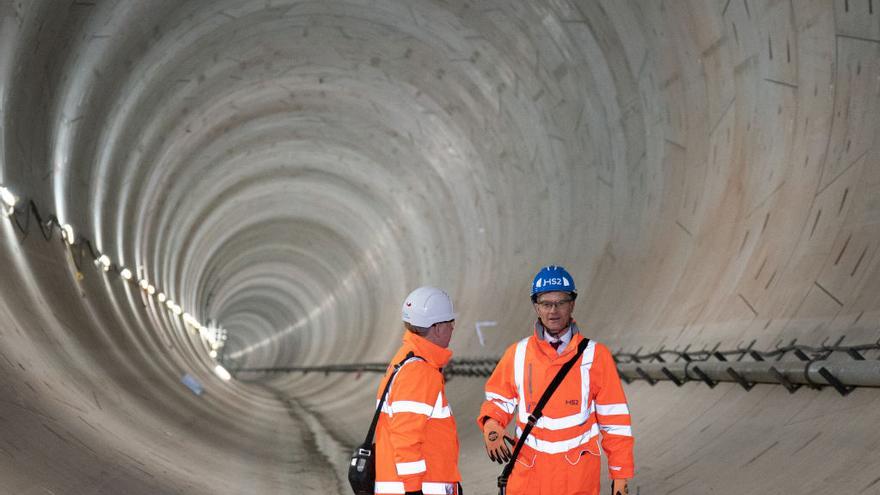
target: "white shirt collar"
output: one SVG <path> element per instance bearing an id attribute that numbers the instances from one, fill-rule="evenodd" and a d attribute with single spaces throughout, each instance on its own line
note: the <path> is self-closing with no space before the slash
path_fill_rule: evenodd
<path id="1" fill-rule="evenodd" d="M 545 332 L 547 331 L 539 321 L 538 323 L 540 330 L 539 334 L 542 340 L 549 342 L 561 341 L 561 343 L 556 350 L 558 355 L 561 355 L 564 351 L 568 344 L 571 340 L 573 335 L 573 324 L 570 324 L 567 330 L 557 339 L 554 338 Z"/>

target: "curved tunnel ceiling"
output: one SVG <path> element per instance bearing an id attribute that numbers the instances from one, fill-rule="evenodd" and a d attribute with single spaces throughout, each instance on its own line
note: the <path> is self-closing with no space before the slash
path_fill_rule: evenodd
<path id="1" fill-rule="evenodd" d="M 538 266 L 557 261 L 572 270 L 580 288 L 576 317 L 590 336 L 616 349 L 703 348 L 837 340 L 873 344 L 880 325 L 880 15 L 873 1 L 797 2 L 747 0 L 639 2 L 248 1 L 54 2 L 0 2 L 0 184 L 65 224 L 135 276 L 133 283 L 88 264 L 78 266 L 61 241 L 45 243 L 33 223 L 25 237 L 10 218 L 0 220 L 2 363 L 0 476 L 15 493 L 261 493 L 341 491 L 346 451 L 367 425 L 376 377 L 311 374 L 225 382 L 215 378 L 207 342 L 135 282 L 145 279 L 200 322 L 222 325 L 229 334 L 222 358 L 231 367 L 303 366 L 387 360 L 400 341 L 399 303 L 410 289 L 428 283 L 449 289 L 461 314 L 452 347 L 458 357 L 495 357 L 530 328 L 527 285 Z M 877 490 L 878 393 L 862 389 L 842 399 L 829 390 L 788 393 L 782 389 L 635 384 L 626 387 L 635 413 L 637 485 L 649 493 L 756 493 L 765 485 L 808 493 Z M 448 384 L 462 435 L 462 474 L 474 493 L 493 493 L 495 469 L 485 458 L 472 419 L 481 399 L 482 380 L 461 378 Z M 206 393 L 196 397 L 179 382 L 187 373 L 201 382 Z M 486 320 L 497 321 L 481 343 L 472 326 Z M 767 459 L 789 459 L 783 470 Z"/>

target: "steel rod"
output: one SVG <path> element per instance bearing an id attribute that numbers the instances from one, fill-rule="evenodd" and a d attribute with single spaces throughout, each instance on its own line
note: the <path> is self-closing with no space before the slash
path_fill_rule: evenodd
<path id="1" fill-rule="evenodd" d="M 820 370 L 825 369 L 841 384 L 848 386 L 869 387 L 880 387 L 880 360 L 865 360 L 857 361 L 852 359 L 844 361 L 830 361 L 826 360 L 806 361 L 755 362 L 710 361 L 667 363 L 618 363 L 619 373 L 629 379 L 639 379 L 646 376 L 654 380 L 670 380 L 669 373 L 681 381 L 704 381 L 706 377 L 716 382 L 734 382 L 739 381 L 727 370 L 731 369 L 744 380 L 749 383 L 780 384 L 778 375 L 771 371 L 773 367 L 792 384 L 824 385 L 835 386 Z M 700 371 L 705 377 L 694 371 L 694 366 L 698 366 Z"/>

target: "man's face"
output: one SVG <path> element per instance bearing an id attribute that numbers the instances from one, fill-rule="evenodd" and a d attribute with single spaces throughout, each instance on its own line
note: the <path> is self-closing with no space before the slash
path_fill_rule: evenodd
<path id="1" fill-rule="evenodd" d="M 538 317 L 546 330 L 553 335 L 557 335 L 568 327 L 571 320 L 571 316 L 575 306 L 575 302 L 572 298 L 571 294 L 564 292 L 548 292 L 539 295 L 534 307 Z"/>
<path id="2" fill-rule="evenodd" d="M 436 340 L 435 342 L 439 347 L 448 348 L 454 329 L 455 323 L 453 319 L 452 321 L 438 323 L 434 325 Z"/>

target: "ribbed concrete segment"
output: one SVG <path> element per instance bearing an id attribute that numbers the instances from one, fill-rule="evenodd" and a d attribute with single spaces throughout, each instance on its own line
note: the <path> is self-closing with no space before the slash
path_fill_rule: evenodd
<path id="1" fill-rule="evenodd" d="M 0 220 L 0 492 L 30 494 L 219 494 L 342 493 L 346 455 L 368 426 L 377 374 L 292 374 L 248 382 L 219 380 L 208 344 L 158 293 L 202 324 L 217 322 L 229 332 L 223 358 L 229 367 L 303 366 L 388 360 L 401 339 L 400 302 L 412 288 L 429 283 L 449 290 L 460 314 L 451 347 L 458 357 L 494 357 L 529 331 L 533 316 L 527 286 L 540 265 L 560 262 L 572 272 L 580 289 L 575 315 L 587 335 L 618 351 L 753 346 L 767 351 L 781 342 L 873 344 L 880 336 L 880 4 L 870 0 L 811 1 L 331 0 L 0 1 L 0 184 L 19 197 L 16 215 Z M 780 385 L 684 384 L 635 382 L 627 387 L 634 424 L 637 474 L 631 494 L 880 493 L 880 393 L 863 387 L 842 398 L 834 389 L 788 391 Z M 498 467 L 487 460 L 473 420 L 482 397 L 483 379 L 457 377 L 446 386 L 462 437 L 461 463 L 467 494 L 493 494 Z M 67 248 L 58 233 L 46 243 L 32 214 L 27 237 L 18 230 L 30 200 L 112 260 L 110 272 Z M 205 388 L 199 396 L 180 383 L 187 373 Z"/>

